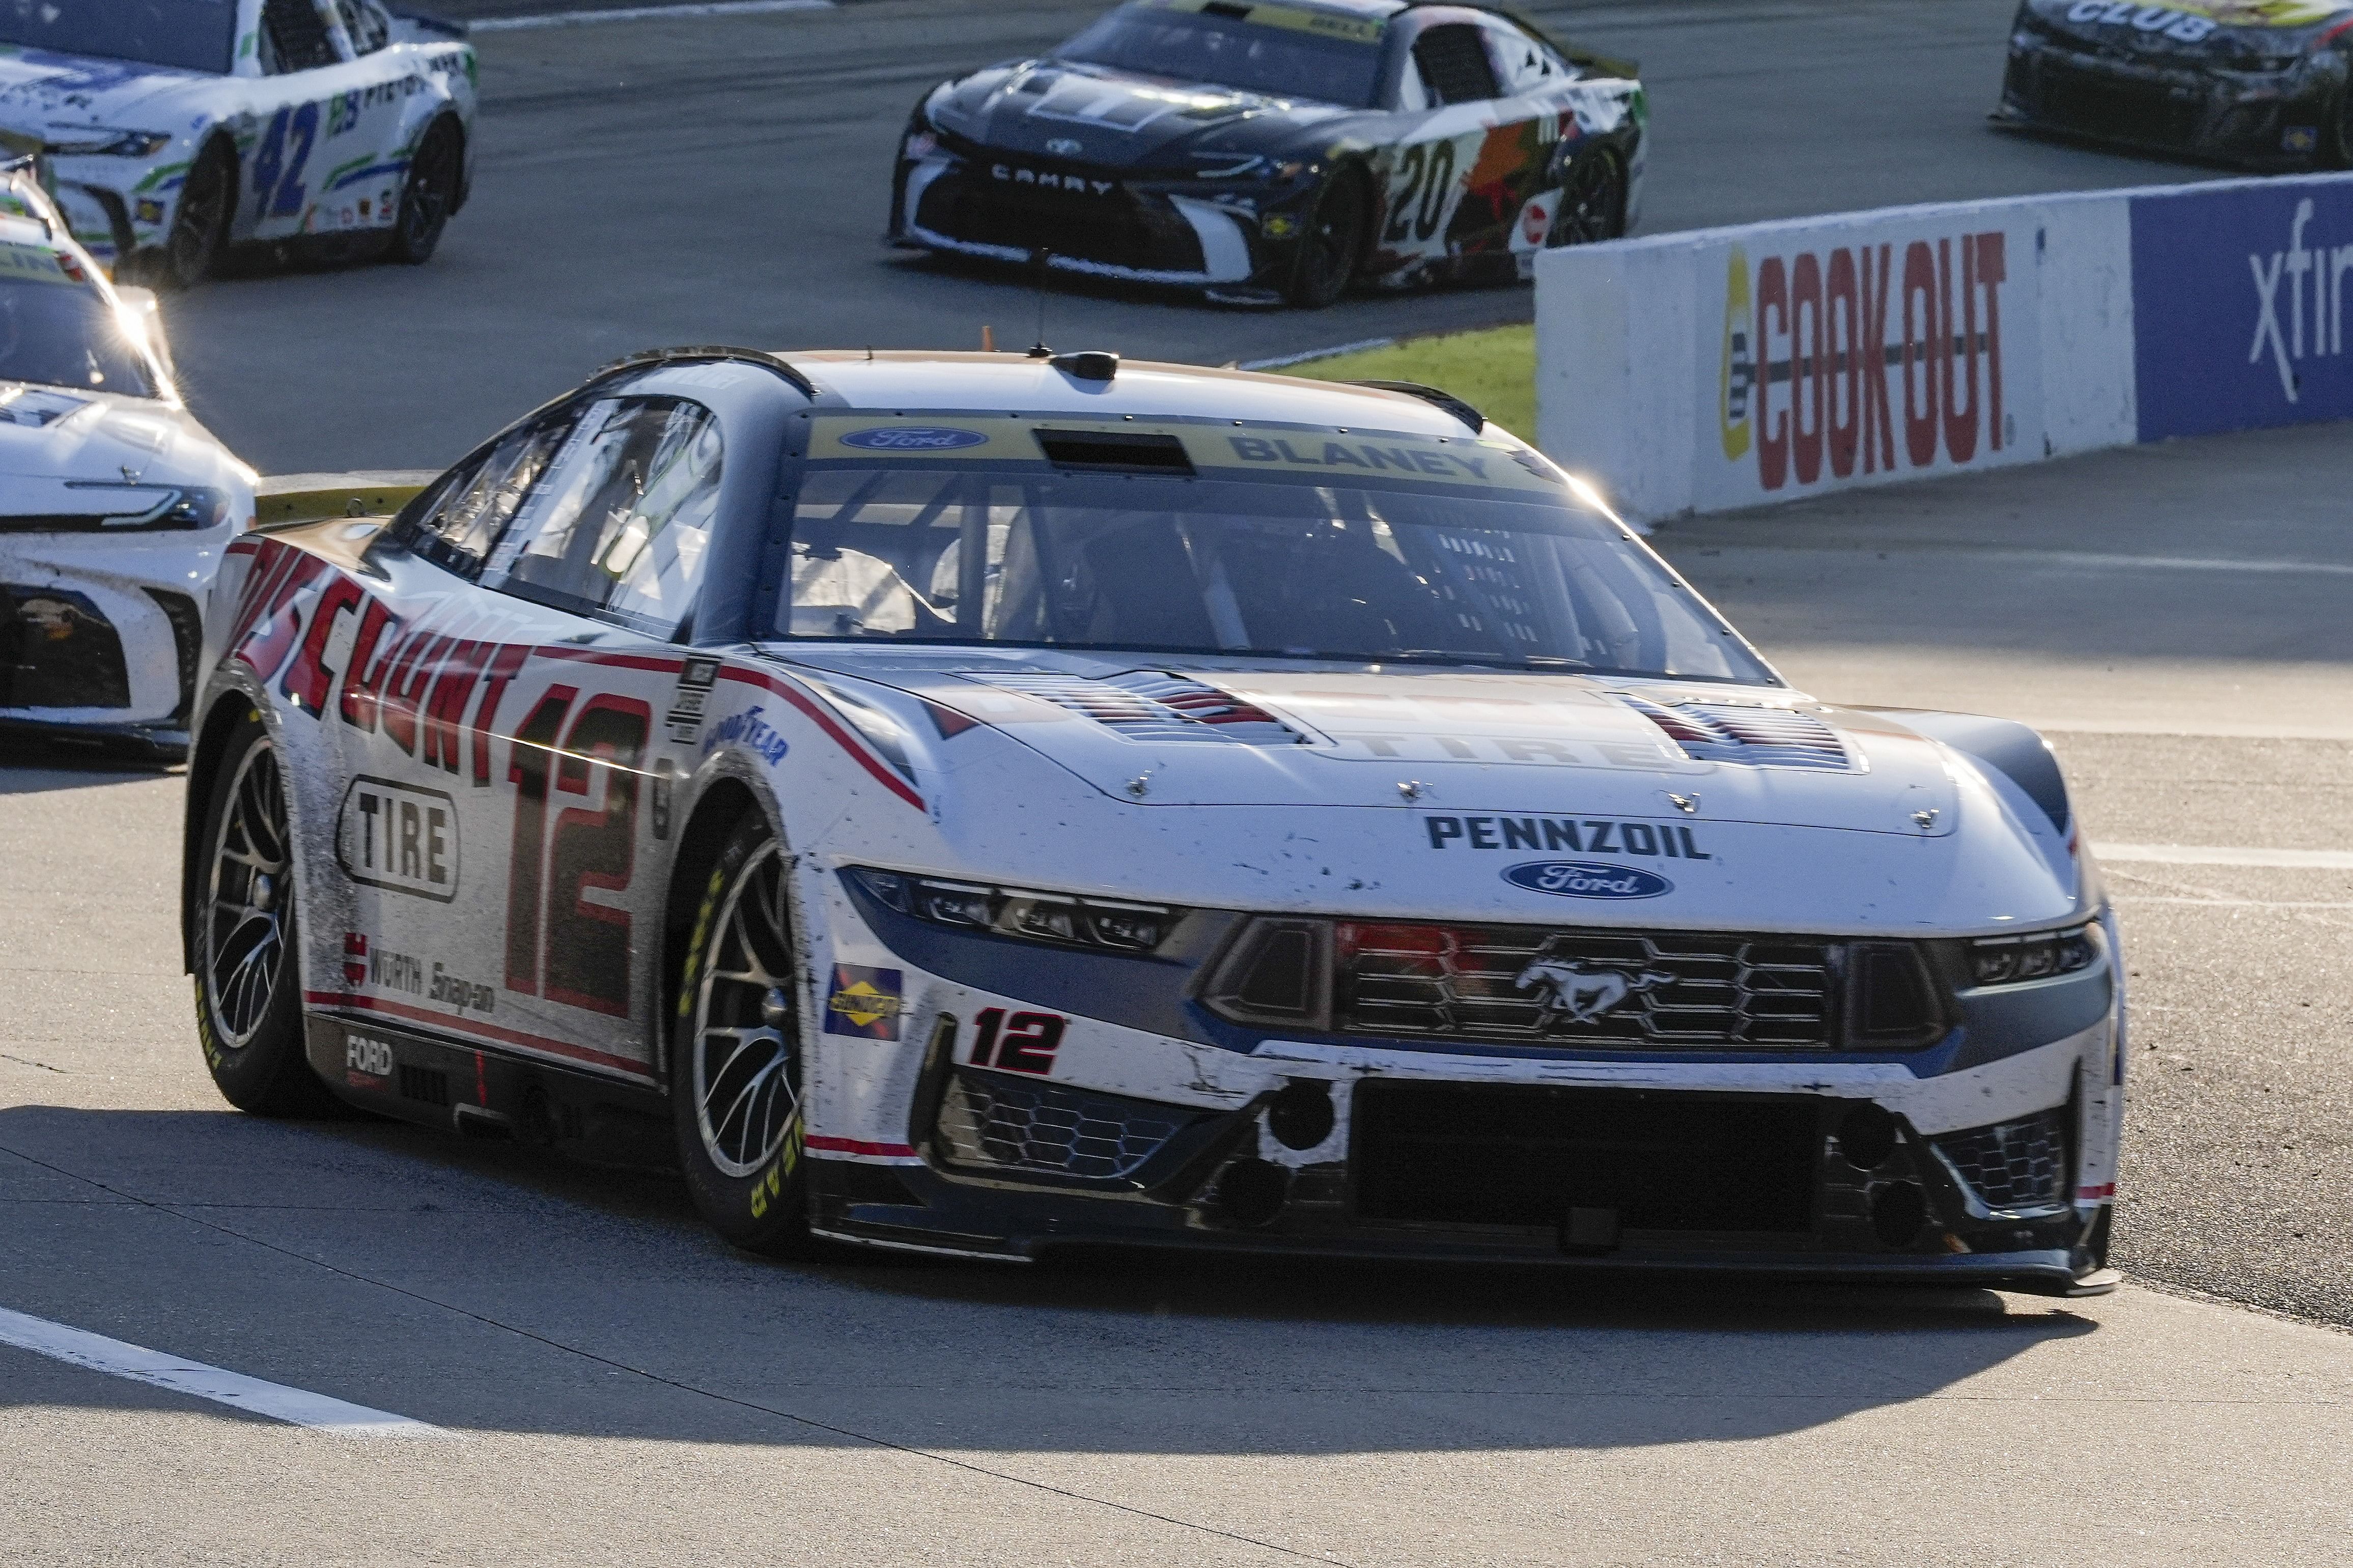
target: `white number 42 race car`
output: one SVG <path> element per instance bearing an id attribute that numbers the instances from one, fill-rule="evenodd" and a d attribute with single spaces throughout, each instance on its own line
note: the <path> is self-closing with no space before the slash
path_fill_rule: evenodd
<path id="1" fill-rule="evenodd" d="M 487 442 L 393 517 L 262 529 L 234 542 L 216 593 L 189 788 L 185 931 L 205 1055 L 229 1100 L 281 1115 L 330 1102 L 617 1161 L 676 1160 L 706 1218 L 742 1247 L 787 1252 L 819 1239 L 1011 1260 L 1083 1243 L 1964 1280 L 2068 1293 L 2104 1289 L 2122 1084 L 2120 973 L 2105 900 L 2051 753 L 2030 730 L 1995 719 L 1828 708 L 1793 690 L 1586 489 L 1444 395 L 1066 356 L 795 354 L 692 349 L 624 362 Z"/>
<path id="2" fill-rule="evenodd" d="M 79 241 L 116 273 L 189 287 L 208 275 L 229 247 L 270 247 L 331 260 L 374 252 L 414 264 L 427 258 L 468 193 L 476 57 L 457 26 L 394 14 L 371 0 L 0 0 L 0 125 L 38 140 L 54 165 L 57 193 Z"/>

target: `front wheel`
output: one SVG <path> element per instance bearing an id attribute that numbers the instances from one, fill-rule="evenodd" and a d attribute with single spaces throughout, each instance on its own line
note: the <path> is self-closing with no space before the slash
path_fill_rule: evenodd
<path id="1" fill-rule="evenodd" d="M 1559 192 L 1559 204 L 1546 237 L 1548 248 L 1617 238 L 1624 230 L 1628 187 L 1616 154 L 1601 148 L 1573 161 L 1565 172 Z"/>
<path id="2" fill-rule="evenodd" d="M 227 144 L 216 141 L 207 145 L 185 177 L 158 270 L 158 280 L 179 290 L 193 288 L 215 272 L 226 244 L 235 199 L 237 160 Z"/>
<path id="3" fill-rule="evenodd" d="M 409 265 L 422 265 L 434 254 L 448 220 L 456 208 L 463 174 L 463 136 L 452 121 L 444 117 L 430 125 L 412 159 L 397 213 L 389 253 L 392 259 Z"/>
<path id="4" fill-rule="evenodd" d="M 2349 81 L 2338 95 L 2330 126 L 2324 129 L 2323 163 L 2339 169 L 2353 169 L 2353 81 Z M 2353 62 L 2348 62 L 2348 71 L 2353 71 Z"/>
<path id="5" fill-rule="evenodd" d="M 206 856 L 195 912 L 195 1002 L 199 1039 L 210 1074 L 225 1099 L 246 1111 L 272 1116 L 334 1115 L 340 1109 L 306 1061 L 300 993 L 292 840 L 280 757 L 258 714 L 249 714 L 237 725 L 214 778 L 198 843 Z"/>
<path id="6" fill-rule="evenodd" d="M 783 856 L 765 820 L 754 810 L 738 825 L 709 874 L 695 920 L 678 995 L 669 1084 L 680 1162 L 697 1211 L 727 1240 L 746 1250 L 773 1256 L 802 1254 L 810 1248 L 797 973 Z"/>
<path id="7" fill-rule="evenodd" d="M 1292 280 L 1285 295 L 1293 306 L 1303 309 L 1322 309 L 1338 300 L 1354 280 L 1363 256 L 1367 203 L 1363 177 L 1351 167 L 1335 171 L 1318 194 L 1298 247 Z"/>

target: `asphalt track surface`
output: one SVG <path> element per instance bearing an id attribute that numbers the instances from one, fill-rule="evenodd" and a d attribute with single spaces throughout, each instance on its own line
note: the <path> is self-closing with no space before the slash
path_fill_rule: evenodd
<path id="1" fill-rule="evenodd" d="M 2353 870 L 2211 862 L 2351 848 L 2353 443 L 2342 426 L 2185 442 L 1666 526 L 1658 542 L 1804 687 L 1827 698 L 2007 712 L 2047 726 L 2069 766 L 2092 838 L 2170 856 L 2110 864 L 2133 973 L 2133 1046 L 2117 1296 L 2073 1303 L 1984 1293 L 1580 1285 L 1546 1275 L 1104 1262 L 1040 1270 L 758 1263 L 709 1238 L 670 1180 L 601 1173 L 382 1123 L 266 1123 L 228 1110 L 201 1071 L 173 933 L 181 780 L 20 750 L 0 772 L 0 1308 L 431 1425 L 410 1438 L 332 1436 L 0 1344 L 0 1562 L 35 1563 L 2341 1563 L 2353 1533 Z M 1010 55 L 1077 15 L 877 0 L 839 13 L 511 33 L 486 37 L 483 185 L 436 263 L 224 284 L 173 307 L 180 343 L 215 426 L 271 469 L 434 463 L 615 351 L 670 341 L 969 342 L 976 321 L 1018 326 L 1023 290 L 882 253 L 871 171 L 913 93 L 947 61 Z M 1574 33 L 1646 58 L 1662 128 L 1651 228 L 1887 201 L 2181 177 L 2187 172 L 1990 135 L 1978 125 L 2006 4 L 1586 8 Z M 1212 361 L 1525 311 L 1525 294 L 1486 289 L 1288 318 L 1060 292 L 1048 305 L 1055 339 Z M 782 179 L 792 203 L 754 218 L 712 198 Z"/>

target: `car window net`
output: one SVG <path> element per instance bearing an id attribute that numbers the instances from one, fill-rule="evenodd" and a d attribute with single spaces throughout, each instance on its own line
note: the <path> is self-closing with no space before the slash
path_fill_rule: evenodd
<path id="1" fill-rule="evenodd" d="M 683 622 L 698 583 L 719 500 L 723 444 L 717 418 L 701 405 L 673 397 L 607 399 L 587 405 L 525 498 L 519 515 L 493 550 L 483 580 L 510 595 L 614 620 L 653 635 L 670 637 Z M 497 505 L 495 489 L 485 506 Z"/>
<path id="2" fill-rule="evenodd" d="M 1567 506 L 1323 485 L 1082 475 L 1029 476 L 828 466 L 805 471 L 789 527 L 790 588 L 773 623 L 786 637 L 944 641 L 1514 665 L 1763 682 L 1773 679 L 1708 607 L 1610 527 Z"/>
<path id="3" fill-rule="evenodd" d="M 223 74 L 231 69 L 235 9 L 231 0 L 0 0 L 0 42 L 58 53 L 136 62 L 195 72 Z M 70 78 L 84 78 L 83 91 L 114 84 L 103 73 L 63 60 L 25 63 L 51 65 L 59 74 L 45 85 L 71 87 Z"/>
<path id="4" fill-rule="evenodd" d="M 96 289 L 67 279 L 60 272 L 55 280 L 0 277 L 0 379 L 150 397 L 158 394 L 142 355 L 125 340 L 120 318 Z M 28 247 L 0 245 L 0 266 L 20 254 L 38 258 L 47 255 Z"/>
<path id="5" fill-rule="evenodd" d="M 1357 108 L 1373 104 L 1380 67 L 1379 24 L 1281 6 L 1217 4 L 1194 13 L 1147 4 L 1124 7 L 1102 18 L 1055 50 L 1057 60 L 1106 67 L 1166 79 L 1216 84 L 1279 98 L 1297 98 Z M 1312 18 L 1358 32 L 1363 37 L 1335 37 L 1309 29 Z"/>

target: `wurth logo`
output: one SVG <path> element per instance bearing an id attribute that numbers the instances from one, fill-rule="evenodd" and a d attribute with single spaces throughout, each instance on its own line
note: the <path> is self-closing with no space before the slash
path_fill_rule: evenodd
<path id="1" fill-rule="evenodd" d="M 1757 483 L 1767 491 L 1889 470 L 1966 464 L 2012 443 L 2014 421 L 2004 411 L 2002 305 L 2008 273 L 2007 235 L 1993 230 L 1765 258 L 1753 270 L 1739 247 L 1729 253 L 1719 398 L 1722 445 L 1725 458 L 1737 463 L 1754 451 Z"/>
<path id="2" fill-rule="evenodd" d="M 2344 311 L 2347 273 L 2353 272 L 2353 244 L 2306 246 L 2305 233 L 2316 212 L 2312 197 L 2300 199 L 2290 223 L 2289 243 L 2286 249 L 2247 256 L 2257 296 L 2258 316 L 2247 363 L 2259 363 L 2269 351 L 2285 399 L 2292 405 L 2299 400 L 2303 378 L 2294 365 L 2308 357 L 2337 356 L 2344 354 Z"/>

